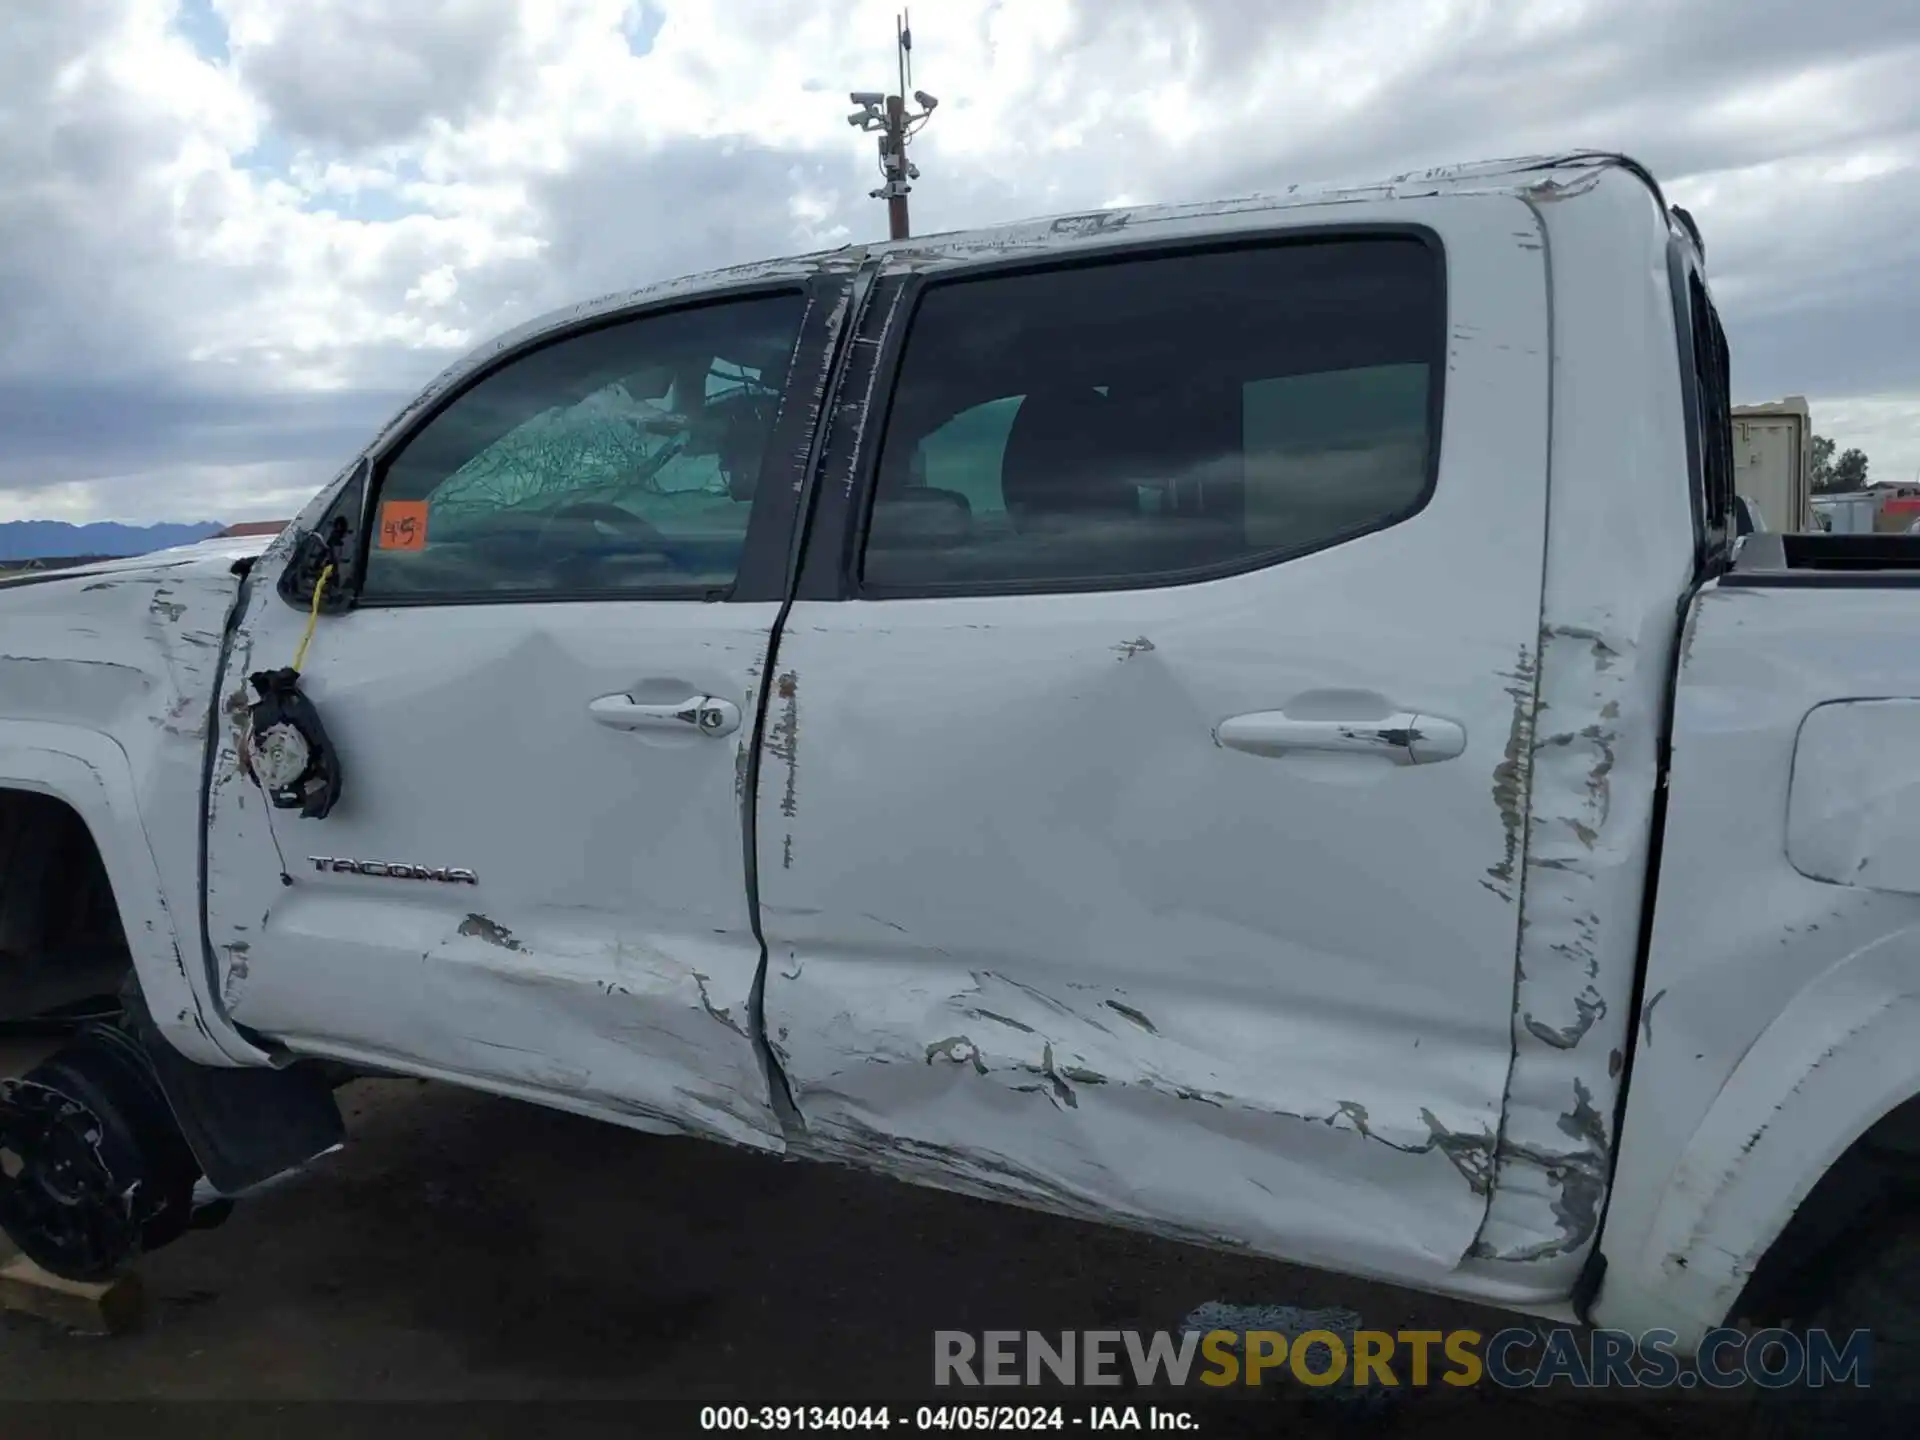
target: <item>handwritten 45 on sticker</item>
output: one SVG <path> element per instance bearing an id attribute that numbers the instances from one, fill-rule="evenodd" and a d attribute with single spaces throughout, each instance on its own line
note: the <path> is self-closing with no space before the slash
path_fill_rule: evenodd
<path id="1" fill-rule="evenodd" d="M 423 500 L 387 500 L 382 503 L 379 516 L 378 548 L 416 551 L 424 549 L 427 540 L 428 504 Z"/>

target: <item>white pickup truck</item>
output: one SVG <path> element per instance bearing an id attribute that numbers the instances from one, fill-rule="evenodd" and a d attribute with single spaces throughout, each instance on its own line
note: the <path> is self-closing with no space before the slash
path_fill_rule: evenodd
<path id="1" fill-rule="evenodd" d="M 180 1231 L 197 1182 L 232 1196 L 341 1142 L 332 1086 L 348 1072 L 427 1075 L 660 1133 L 697 1135 L 1561 1318 L 1678 1332 L 1681 1350 L 1735 1314 L 1906 1324 L 1920 1257 L 1901 1182 L 1920 1147 L 1920 547 L 1887 537 L 1734 535 L 1727 357 L 1694 224 L 1632 160 L 1586 153 L 1413 173 L 1376 186 L 1074 216 L 736 268 L 586 304 L 518 330 L 458 363 L 396 417 L 262 554 L 230 541 L 11 582 L 0 595 L 0 944 L 10 1017 L 100 1015 L 30 1077 L 0 1086 L 0 1226 L 51 1270 L 96 1275 Z"/>

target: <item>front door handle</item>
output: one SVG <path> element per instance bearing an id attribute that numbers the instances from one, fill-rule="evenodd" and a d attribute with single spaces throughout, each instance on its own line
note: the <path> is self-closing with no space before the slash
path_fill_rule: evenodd
<path id="1" fill-rule="evenodd" d="M 624 730 L 693 730 L 713 738 L 730 734 L 740 726 L 740 711 L 733 701 L 701 694 L 673 703 L 641 703 L 626 692 L 596 698 L 589 705 L 589 714 L 599 723 Z"/>
<path id="2" fill-rule="evenodd" d="M 1246 713 L 1220 722 L 1214 734 L 1219 745 L 1266 757 L 1304 751 L 1374 754 L 1398 764 L 1426 764 L 1453 758 L 1465 750 L 1465 730 L 1459 723 L 1426 714 L 1403 711 L 1367 720 L 1295 719 L 1280 711 Z"/>

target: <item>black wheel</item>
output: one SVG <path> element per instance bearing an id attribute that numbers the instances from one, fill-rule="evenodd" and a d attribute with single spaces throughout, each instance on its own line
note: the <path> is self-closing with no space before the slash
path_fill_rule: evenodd
<path id="1" fill-rule="evenodd" d="M 1856 1330 L 1871 1331 L 1869 1383 L 1863 1387 L 1850 1383 L 1794 1387 L 1758 1396 L 1749 1432 L 1753 1440 L 1788 1440 L 1792 1437 L 1838 1436 L 1905 1437 L 1920 1429 L 1920 1219 L 1907 1214 L 1886 1223 L 1847 1248 L 1847 1254 L 1822 1281 L 1818 1298 L 1793 1329 L 1802 1335 L 1823 1329 L 1836 1349 Z"/>
<path id="2" fill-rule="evenodd" d="M 94 1026 L 21 1078 L 0 1080 L 0 1228 L 30 1259 L 56 1275 L 79 1281 L 103 1280 L 118 1272 L 142 1251 L 156 1249 L 184 1234 L 192 1218 L 193 1188 L 200 1174 L 144 1055 L 130 1036 L 117 1028 Z"/>

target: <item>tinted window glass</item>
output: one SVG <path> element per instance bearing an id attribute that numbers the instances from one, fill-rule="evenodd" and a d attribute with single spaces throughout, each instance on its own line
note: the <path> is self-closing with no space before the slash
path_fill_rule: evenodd
<path id="1" fill-rule="evenodd" d="M 463 393 L 435 416 L 387 465 L 376 503 L 364 592 L 371 598 L 445 595 L 578 594 L 724 590 L 735 578 L 763 456 L 805 303 L 796 293 L 644 317 L 576 336 L 519 358 Z"/>
<path id="2" fill-rule="evenodd" d="M 1317 242 L 1119 262 L 951 283 L 929 289 L 913 317 L 881 450 L 861 575 L 877 588 L 1038 582 L 1135 583 L 1200 567 L 1274 559 L 1325 545 L 1409 514 L 1423 502 L 1431 477 L 1444 296 L 1441 256 L 1420 241 L 1384 238 Z"/>
<path id="3" fill-rule="evenodd" d="M 1697 274 L 1689 278 L 1695 382 L 1700 405 L 1703 434 L 1701 448 L 1701 480 L 1705 497 L 1705 521 L 1710 531 L 1721 532 L 1729 526 L 1734 490 L 1734 469 L 1728 349 L 1719 319 Z"/>

